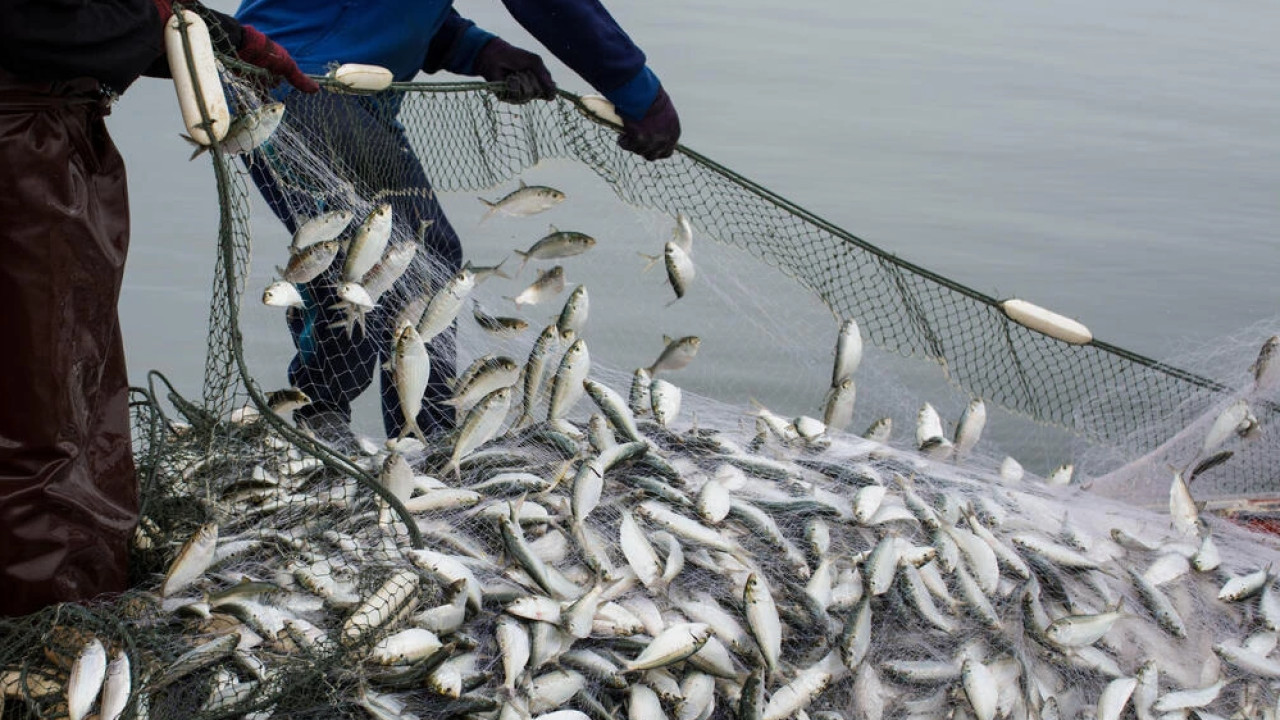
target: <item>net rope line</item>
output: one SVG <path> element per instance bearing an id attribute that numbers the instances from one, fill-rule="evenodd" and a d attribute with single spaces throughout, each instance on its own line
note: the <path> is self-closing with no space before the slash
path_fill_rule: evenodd
<path id="1" fill-rule="evenodd" d="M 902 356 L 926 358 L 939 363 L 948 382 L 1014 413 L 1110 447 L 1147 452 L 1161 446 L 1168 426 L 1185 427 L 1234 390 L 1225 384 L 1100 340 L 1074 346 L 1023 326 L 1006 316 L 998 299 L 915 264 L 862 239 L 700 153 L 680 144 L 673 159 L 654 163 L 639 161 L 614 146 L 617 128 L 595 116 L 575 93 L 559 89 L 557 102 L 515 106 L 499 103 L 490 92 L 502 85 L 476 82 L 395 82 L 384 93 L 401 93 L 399 116 L 437 191 L 480 190 L 514 177 L 543 159 L 558 158 L 580 163 L 604 180 L 625 204 L 669 213 L 684 212 L 698 230 L 722 243 L 744 249 L 813 292 L 839 318 L 853 317 L 876 347 Z M 438 132 L 422 115 L 439 109 L 424 105 L 450 98 L 465 98 L 446 108 L 471 114 L 449 120 L 466 126 L 463 133 Z M 223 217 L 222 243 L 235 243 L 237 230 L 228 228 L 229 176 L 234 173 L 225 154 L 214 152 Z M 236 299 L 226 297 L 232 360 L 248 386 L 253 381 L 241 353 Z M 1246 474 L 1257 481 L 1277 450 L 1267 447 Z M 261 75 L 261 71 L 232 58 L 220 57 L 226 68 L 241 76 Z M 422 152 L 422 142 L 448 143 L 443 154 L 451 165 L 441 173 L 439 153 Z M 237 276 L 231 247 L 222 250 L 227 282 Z M 316 78 L 325 90 L 346 89 L 330 78 Z M 685 184 L 672 190 L 663 180 L 685 176 Z M 1274 414 L 1280 408 L 1265 400 L 1261 405 Z M 745 226 L 751 219 L 761 220 L 765 228 Z M 743 197 L 760 207 L 741 208 Z M 256 386 L 250 395 L 261 405 Z M 210 348 L 219 342 L 211 333 Z"/>

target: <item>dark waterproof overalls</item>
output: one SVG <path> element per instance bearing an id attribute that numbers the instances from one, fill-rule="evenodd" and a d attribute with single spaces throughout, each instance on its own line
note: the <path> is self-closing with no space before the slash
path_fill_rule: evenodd
<path id="1" fill-rule="evenodd" d="M 77 600 L 126 589 L 128 543 L 137 520 L 138 496 L 130 443 L 126 367 L 117 308 L 130 232 L 125 169 L 102 120 L 105 109 L 97 81 L 87 79 L 55 83 L 24 83 L 0 69 L 0 337 L 5 341 L 0 351 L 0 616 L 24 614 L 56 602 Z"/>

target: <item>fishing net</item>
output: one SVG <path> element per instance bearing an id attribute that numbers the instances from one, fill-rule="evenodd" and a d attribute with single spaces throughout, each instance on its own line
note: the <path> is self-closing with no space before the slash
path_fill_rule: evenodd
<path id="1" fill-rule="evenodd" d="M 1239 368 L 1232 382 L 1215 382 L 1097 341 L 1073 346 L 1009 321 L 995 300 L 889 255 L 684 147 L 665 162 L 646 163 L 616 147 L 616 132 L 567 92 L 553 102 L 508 106 L 486 85 L 399 84 L 374 96 L 327 84 L 318 100 L 286 102 L 283 123 L 251 154 L 211 148 L 221 208 L 205 383 L 196 401 L 154 372 L 133 405 L 143 512 L 134 550 L 135 591 L 110 602 L 0 621 L 0 684 L 8 716 L 66 717 L 70 699 L 106 714 L 109 697 L 83 699 L 95 638 L 108 658 L 130 659 L 123 717 L 476 717 L 649 718 L 766 717 L 1120 717 L 1116 702 L 1147 712 L 1273 717 L 1277 707 L 1275 543 L 1169 499 L 1170 465 L 1190 469 L 1225 448 L 1234 454 L 1193 480 L 1196 497 L 1270 491 L 1275 448 L 1267 404 Z M 496 203 L 518 178 L 568 193 L 553 222 L 599 238 L 583 256 L 510 263 L 472 288 L 455 325 L 432 338 L 432 377 L 452 377 L 470 366 L 501 377 L 504 357 L 527 369 L 543 327 L 554 328 L 540 383 L 527 370 L 457 408 L 462 433 L 382 438 L 406 417 L 398 402 L 400 318 L 416 325 L 465 260 L 449 256 L 448 227 L 459 236 L 473 275 L 544 235 L 542 219 L 489 217 L 472 193 Z M 303 308 L 244 302 L 288 269 L 289 225 L 345 209 L 347 244 L 317 282 L 296 282 Z M 335 292 L 362 223 L 384 202 L 394 217 L 387 246 L 419 248 L 368 313 Z M 832 381 L 830 349 L 843 319 L 856 320 L 867 343 L 849 433 L 813 429 Z M 351 438 L 307 417 L 290 386 L 293 361 L 354 396 Z M 964 458 L 949 451 L 951 431 L 914 438 L 923 395 L 952 423 L 973 396 L 992 408 L 987 438 Z M 661 255 L 677 213 L 690 219 L 696 275 L 682 299 L 636 254 Z M 1042 474 L 1070 457 L 1082 437 L 1098 459 L 1065 488 L 1025 478 L 992 447 L 1010 447 Z M 222 77 L 238 117 L 269 109 L 272 95 L 230 71 Z M 1216 418 L 1244 397 L 1258 428 L 1204 447 Z M 592 291 L 590 320 L 570 334 L 555 326 L 576 284 Z M 696 360 L 680 370 L 660 357 L 662 335 L 702 337 Z M 1121 494 L 1146 482 L 1138 499 L 1163 506 L 1157 513 L 1085 492 L 1079 478 Z M 590 345 L 589 393 L 565 403 L 579 389 L 569 341 Z M 535 273 L 562 264 L 565 288 L 524 295 Z M 633 368 L 653 366 L 658 377 L 647 403 L 632 393 Z M 884 416 L 896 423 L 888 442 L 851 435 Z M 466 428 L 488 412 L 502 422 L 488 432 Z M 1038 427 L 1063 433 L 1047 451 Z M 476 314 L 522 319 L 522 330 Z"/>

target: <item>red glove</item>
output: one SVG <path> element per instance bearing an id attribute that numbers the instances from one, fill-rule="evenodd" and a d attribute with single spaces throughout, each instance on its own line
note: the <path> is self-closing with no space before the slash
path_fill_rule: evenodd
<path id="1" fill-rule="evenodd" d="M 243 35 L 237 51 L 238 57 L 245 62 L 267 70 L 278 76 L 282 76 L 297 89 L 307 93 L 316 93 L 319 89 L 319 85 L 299 69 L 296 63 L 286 50 L 250 25 L 242 25 Z"/>

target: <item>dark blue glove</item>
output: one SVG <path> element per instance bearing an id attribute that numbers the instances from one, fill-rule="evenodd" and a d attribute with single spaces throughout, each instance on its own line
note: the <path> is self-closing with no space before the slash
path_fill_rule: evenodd
<path id="1" fill-rule="evenodd" d="M 556 96 L 556 85 L 542 60 L 538 55 L 513 46 L 499 38 L 494 38 L 484 45 L 476 56 L 473 65 L 475 73 L 490 82 L 503 82 L 507 88 L 496 93 L 499 99 L 514 104 L 524 104 L 534 99 L 553 100 Z"/>
<path id="2" fill-rule="evenodd" d="M 633 152 L 651 161 L 671 156 L 678 142 L 681 131 L 679 119 L 671 99 L 664 89 L 659 87 L 657 96 L 643 117 L 635 121 L 624 118 L 624 129 L 618 140 L 619 146 L 628 151 Z"/>

